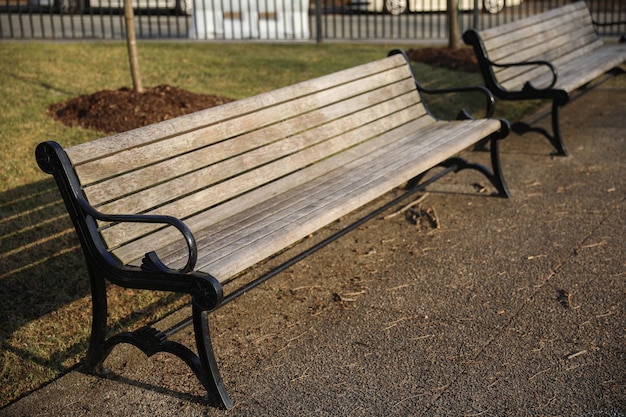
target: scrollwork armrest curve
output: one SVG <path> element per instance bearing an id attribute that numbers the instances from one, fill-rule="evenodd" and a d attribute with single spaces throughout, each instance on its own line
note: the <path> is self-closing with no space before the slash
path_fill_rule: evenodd
<path id="1" fill-rule="evenodd" d="M 182 235 L 187 245 L 188 251 L 188 255 L 187 262 L 183 268 L 177 269 L 172 269 L 166 266 L 159 258 L 155 251 L 147 252 L 142 262 L 142 269 L 157 272 L 164 272 L 187 273 L 193 271 L 197 261 L 197 245 L 194 237 L 191 231 L 184 222 L 179 219 L 172 216 L 164 215 L 132 214 L 109 214 L 101 213 L 93 207 L 83 198 L 79 197 L 77 200 L 80 207 L 85 213 L 97 220 L 112 222 L 165 224 L 175 227 Z"/>
<path id="2" fill-rule="evenodd" d="M 542 60 L 531 61 L 510 63 L 496 63 L 492 61 L 488 61 L 490 65 L 498 67 L 528 66 L 547 66 L 552 76 L 552 80 L 550 84 L 546 87 L 540 88 L 534 87 L 530 81 L 526 82 L 523 88 L 524 90 L 528 90 L 543 91 L 552 89 L 556 84 L 558 80 L 558 72 L 555 66 L 551 62 Z"/>

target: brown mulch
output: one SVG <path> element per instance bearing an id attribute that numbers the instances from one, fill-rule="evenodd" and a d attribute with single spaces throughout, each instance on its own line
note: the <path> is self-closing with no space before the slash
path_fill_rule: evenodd
<path id="1" fill-rule="evenodd" d="M 107 133 L 117 133 L 133 129 L 229 102 L 234 100 L 214 95 L 198 94 L 168 85 L 160 85 L 152 88 L 144 88 L 144 92 L 138 93 L 131 88 L 121 88 L 117 90 L 104 90 L 88 95 L 82 95 L 60 103 L 51 104 L 48 108 L 48 114 L 68 126 L 78 126 Z"/>
<path id="2" fill-rule="evenodd" d="M 412 61 L 420 62 L 434 66 L 467 72 L 478 72 L 479 69 L 477 60 L 473 50 L 465 47 L 461 48 L 453 49 L 445 47 L 429 47 L 412 50 L 408 50 L 407 54 Z"/>
<path id="3" fill-rule="evenodd" d="M 65 125 L 82 127 L 103 132 L 108 134 L 122 132 L 222 104 L 233 100 L 229 98 L 212 95 L 193 93 L 170 85 L 160 85 L 155 87 L 145 88 L 143 93 L 137 93 L 133 89 L 124 87 L 117 90 L 104 90 L 88 95 L 79 96 L 63 102 L 53 104 L 48 107 L 48 114 Z M 430 47 L 407 51 L 410 60 L 421 62 L 434 66 L 466 71 L 477 71 L 478 67 L 472 50 L 467 48 L 454 49 L 438 47 Z"/>

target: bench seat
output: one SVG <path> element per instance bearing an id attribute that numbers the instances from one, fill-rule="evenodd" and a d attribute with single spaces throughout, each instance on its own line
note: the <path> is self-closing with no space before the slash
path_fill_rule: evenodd
<path id="1" fill-rule="evenodd" d="M 203 214 L 187 221 L 198 243 L 198 260 L 196 269 L 208 272 L 222 282 L 271 255 L 316 231 L 322 226 L 332 222 L 447 159 L 450 153 L 455 154 L 472 145 L 501 126 L 498 120 L 483 119 L 478 121 L 436 122 L 425 128 L 418 122 L 410 123 L 375 139 L 346 153 L 333 157 L 269 186 L 260 192 L 267 195 L 289 183 L 299 183 L 298 187 L 282 191 L 271 199 L 258 203 L 233 216 L 231 206 L 235 208 L 242 203 L 237 200 L 216 210 L 215 217 L 211 214 L 209 218 L 220 218 L 226 214 L 230 216 L 204 228 L 207 216 Z M 165 262 L 179 268 L 186 262 L 186 249 L 177 244 L 162 250 L 159 254 Z M 143 253 L 140 249 L 131 254 L 117 255 L 135 258 L 134 263 L 138 264 Z M 299 181 L 303 177 L 311 176 L 315 179 L 304 184 Z"/>
<path id="2" fill-rule="evenodd" d="M 91 342 L 84 365 L 89 372 L 102 373 L 104 361 L 116 343 L 132 343 L 149 355 L 162 351 L 176 354 L 186 362 L 206 388 L 212 402 L 228 409 L 232 404 L 220 376 L 210 341 L 207 313 L 225 304 L 244 291 L 265 281 L 264 276 L 224 295 L 224 284 L 237 286 L 240 273 L 398 187 L 406 186 L 413 191 L 422 187 L 425 172 L 440 165 L 444 173 L 474 168 L 486 176 L 500 197 L 510 196 L 502 176 L 498 154 L 498 142 L 510 133 L 507 121 L 488 118 L 445 121 L 433 118 L 421 100 L 423 89 L 416 81 L 406 54 L 395 50 L 389 57 L 304 82 L 167 121 L 66 148 L 55 142 L 40 143 L 35 154 L 41 169 L 54 175 L 83 247 L 91 280 L 93 313 Z M 167 338 L 151 328 L 108 336 L 105 281 L 131 288 L 181 292 L 191 295 L 197 354 Z M 457 158 L 460 151 L 485 141 L 490 141 L 492 169 Z M 493 111 L 493 98 L 485 88 L 460 90 L 485 93 L 489 116 Z"/>

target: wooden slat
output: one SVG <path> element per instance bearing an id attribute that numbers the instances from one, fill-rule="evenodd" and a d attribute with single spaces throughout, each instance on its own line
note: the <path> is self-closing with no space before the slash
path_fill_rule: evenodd
<path id="1" fill-rule="evenodd" d="M 605 45 L 599 48 L 590 46 L 573 51 L 569 55 L 558 58 L 553 63 L 558 70 L 558 81 L 555 87 L 567 91 L 573 91 L 609 70 L 621 64 L 626 58 L 626 46 L 622 45 Z M 524 79 L 503 83 L 504 87 L 510 90 L 521 88 L 520 81 L 531 81 L 531 83 L 537 87 L 544 86 L 551 82 L 552 77 L 544 71 L 536 71 L 533 73 L 529 73 Z"/>
<path id="2" fill-rule="evenodd" d="M 351 153 L 350 158 L 346 158 L 346 153 L 339 154 L 333 159 L 337 159 L 319 176 L 295 188 L 291 187 L 280 195 L 257 206 L 254 211 L 248 210 L 244 213 L 228 217 L 228 219 L 201 231 L 196 235 L 201 242 L 199 246 L 205 257 L 211 253 L 222 249 L 232 241 L 244 236 L 253 236 L 261 223 L 268 223 L 267 218 L 271 218 L 273 223 L 282 217 L 287 216 L 291 212 L 300 210 L 328 194 L 340 190 L 347 190 L 360 181 L 370 181 L 369 177 L 385 166 L 385 156 L 405 141 L 412 141 L 411 134 L 415 134 L 415 128 L 426 136 L 429 132 L 436 128 L 436 123 L 425 125 L 419 121 L 416 121 L 388 133 L 379 141 L 378 146 L 372 146 L 369 142 L 359 146 L 359 150 Z M 366 171 L 362 169 L 345 171 L 345 167 L 362 164 L 367 165 Z M 209 246 L 210 252 L 205 249 Z"/>
<path id="3" fill-rule="evenodd" d="M 211 139 L 213 143 L 242 135 L 270 125 L 279 121 L 288 119 L 339 101 L 344 100 L 354 95 L 366 93 L 397 79 L 391 78 L 402 74 L 385 73 L 380 76 L 352 82 L 338 87 L 332 90 L 324 90 L 314 95 L 307 96 L 266 108 L 254 113 L 247 114 L 220 124 L 206 132 L 195 132 L 195 134 L 202 134 Z M 80 168 L 78 171 L 82 178 L 88 180 L 97 180 L 103 177 L 120 165 L 121 161 L 133 161 L 127 164 L 127 170 L 134 169 L 163 158 L 170 158 L 190 150 L 185 143 L 185 137 L 174 138 L 175 144 L 170 140 L 158 144 L 153 144 L 147 149 L 142 148 L 130 150 L 96 162 L 84 168 L 84 173 Z M 235 154 L 245 151 L 233 146 L 230 152 Z M 403 78 L 407 78 L 406 70 Z M 275 139 L 270 137 L 266 140 Z"/>
<path id="4" fill-rule="evenodd" d="M 409 110 L 395 117 L 402 116 L 406 118 L 407 123 L 394 131 L 389 131 L 379 134 L 369 141 L 360 143 L 359 146 L 308 166 L 302 170 L 238 197 L 197 216 L 185 220 L 186 224 L 197 234 L 199 240 L 210 239 L 203 231 L 207 229 L 218 230 L 220 226 L 212 226 L 229 222 L 231 217 L 248 207 L 255 206 L 271 199 L 277 205 L 282 204 L 281 195 L 290 189 L 301 189 L 307 184 L 311 184 L 315 187 L 315 179 L 320 177 L 339 166 L 344 166 L 368 153 L 374 152 L 382 146 L 396 140 L 397 136 L 402 133 L 407 135 L 411 132 L 422 129 L 435 122 L 432 118 L 428 117 L 413 119 Z M 125 263 L 129 263 L 143 256 L 146 247 L 157 248 L 169 244 L 180 237 L 174 230 L 162 230 L 140 239 L 116 250 L 114 254 Z M 360 129 L 354 130 L 346 140 L 354 140 L 364 134 L 373 134 L 368 125 Z"/>
<path id="5" fill-rule="evenodd" d="M 537 87 L 541 87 L 550 83 L 553 77 L 551 71 L 545 66 L 541 65 L 539 66 L 530 66 L 499 68 L 497 72 L 494 71 L 499 82 L 509 90 L 513 90 L 521 88 L 528 81 L 534 81 Z M 554 48 L 534 57 L 528 57 L 524 61 L 537 60 L 548 61 L 554 65 L 557 70 L 557 78 L 559 69 L 562 65 L 566 65 L 568 61 L 599 48 L 603 45 L 600 41 L 593 43 L 587 38 L 579 37 L 569 42 L 568 49 L 563 48 L 555 45 Z M 542 77 L 546 79 L 546 83 L 537 83 Z M 519 57 L 513 57 L 512 63 Z"/>
<path id="6" fill-rule="evenodd" d="M 582 27 L 589 27 L 591 24 L 590 16 L 587 10 L 579 10 L 581 11 L 565 14 L 560 14 L 552 17 L 549 12 L 545 15 L 537 15 L 543 18 L 541 22 L 533 24 L 533 18 L 520 19 L 512 24 L 507 24 L 502 26 L 502 33 L 497 37 L 487 39 L 483 38 L 484 45 L 490 52 L 490 58 L 497 61 L 508 55 L 510 51 L 515 51 L 515 47 L 520 48 L 525 48 L 540 44 L 543 40 L 548 38 L 547 33 L 556 36 L 567 35 L 572 29 Z M 482 38 L 485 32 L 481 32 Z"/>
<path id="7" fill-rule="evenodd" d="M 580 46 L 598 41 L 596 34 L 587 27 L 575 25 L 566 25 L 568 28 L 565 33 L 555 30 L 548 30 L 538 34 L 532 35 L 509 45 L 505 48 L 501 48 L 490 52 L 490 56 L 494 62 L 500 63 L 521 62 L 538 59 L 549 54 L 565 54 L 575 49 Z"/>
<path id="8" fill-rule="evenodd" d="M 277 204 L 274 198 L 268 207 L 261 205 L 246 213 L 228 219 L 227 226 L 212 232 L 204 231 L 199 234 L 202 261 L 211 263 L 201 268 L 223 280 L 281 248 L 300 239 L 324 224 L 343 215 L 380 194 L 398 185 L 499 128 L 499 121 L 490 121 L 440 123 L 428 128 L 417 129 L 421 137 L 411 137 L 408 126 L 400 129 L 396 134 L 403 139 L 381 148 L 359 160 L 342 166 L 304 189 L 293 189 L 290 196 Z"/>
<path id="9" fill-rule="evenodd" d="M 603 48 L 594 50 L 593 52 L 569 61 L 566 65 L 560 67 L 560 72 L 559 81 L 556 87 L 564 89 L 566 91 L 572 91 L 579 88 L 610 70 L 622 64 L 626 59 L 626 44 L 620 44 L 618 45 L 605 45 Z"/>
<path id="10" fill-rule="evenodd" d="M 223 280 L 241 271 L 275 252 L 277 248 L 282 248 L 303 238 L 320 227 L 345 215 L 364 204 L 376 198 L 383 193 L 394 188 L 418 173 L 423 171 L 467 146 L 486 131 L 473 130 L 477 136 L 467 134 L 467 130 L 463 129 L 456 135 L 439 131 L 433 134 L 438 138 L 449 138 L 450 140 L 441 144 L 441 153 L 427 147 L 420 152 L 419 146 L 400 147 L 390 156 L 392 162 L 375 174 L 368 172 L 359 172 L 369 167 L 380 167 L 378 158 L 375 165 L 361 162 L 353 166 L 345 167 L 345 175 L 363 180 L 361 184 L 351 184 L 344 190 L 330 194 L 324 199 L 316 198 L 314 204 L 310 204 L 302 211 L 288 211 L 289 215 L 276 224 L 269 224 L 255 235 L 245 237 L 215 253 L 211 262 L 207 264 L 199 263 L 199 268 Z M 359 174 L 354 176 L 356 170 Z M 219 256 L 216 260 L 215 255 Z"/>
<path id="11" fill-rule="evenodd" d="M 500 38 L 493 38 L 485 43 L 490 59 L 495 62 L 503 64 L 518 62 L 525 62 L 538 60 L 553 61 L 562 56 L 566 56 L 573 51 L 593 45 L 597 46 L 602 45 L 595 32 L 587 9 L 579 7 L 578 11 L 565 13 L 568 8 L 559 11 L 560 13 L 551 12 L 525 19 L 523 23 L 515 26 L 515 30 L 502 32 Z M 518 90 L 528 81 L 542 74 L 546 74 L 547 68 L 523 66 L 510 66 L 508 67 L 492 67 L 496 78 L 505 88 L 512 90 Z"/>
<path id="12" fill-rule="evenodd" d="M 207 208 L 214 202 L 229 200 L 246 191 L 262 185 L 289 174 L 295 170 L 324 159 L 330 154 L 335 153 L 382 134 L 386 131 L 410 121 L 423 114 L 421 106 L 413 106 L 395 111 L 380 119 L 374 119 L 380 116 L 375 108 L 370 109 L 370 123 L 361 125 L 340 135 L 308 148 L 277 161 L 264 165 L 253 171 L 244 172 L 236 178 L 219 183 L 212 187 L 204 189 L 159 208 L 155 213 L 168 214 L 184 219 L 196 213 L 199 207 Z M 102 234 L 110 247 L 115 247 L 128 240 L 137 238 L 153 229 L 151 225 L 130 224 L 104 230 Z M 312 131 L 308 134 L 324 136 L 324 132 Z M 392 106 L 394 101 L 387 104 Z M 407 103 L 401 103 L 404 107 Z"/>
<path id="13" fill-rule="evenodd" d="M 85 192 L 93 205 L 98 206 L 107 201 L 119 199 L 155 185 L 164 184 L 169 180 L 182 177 L 187 174 L 203 175 L 197 171 L 207 167 L 219 172 L 219 176 L 205 179 L 210 183 L 219 181 L 266 162 L 267 157 L 281 158 L 285 152 L 292 152 L 300 148 L 294 146 L 294 137 L 309 130 L 348 116 L 353 113 L 355 114 L 342 123 L 349 129 L 351 124 L 358 123 L 359 112 L 379 102 L 414 91 L 413 80 L 406 79 L 358 96 L 331 104 L 314 112 L 306 112 L 298 116 L 285 120 L 281 120 L 282 109 L 272 118 L 277 122 L 259 129 L 250 128 L 249 132 L 235 135 L 231 139 L 178 156 L 113 178 L 85 188 Z M 169 194 L 172 199 L 189 191 L 178 187 L 170 190 Z M 152 207 L 145 201 L 142 208 L 132 203 L 131 207 L 138 207 L 142 212 Z M 254 154 L 260 154 L 258 163 L 253 160 Z M 234 119 L 232 126 L 243 125 Z M 265 113 L 267 121 L 273 115 Z M 124 211 L 118 206 L 115 210 Z"/>
<path id="14" fill-rule="evenodd" d="M 323 125 L 316 129 L 310 129 L 258 150 L 252 151 L 200 170 L 117 200 L 100 207 L 104 213 L 122 213 L 134 210 L 141 212 L 151 210 L 178 198 L 214 185 L 219 187 L 227 179 L 231 188 L 244 190 L 256 187 L 275 178 L 299 169 L 308 164 L 354 145 L 352 141 L 347 141 L 342 135 L 346 132 L 381 118 L 400 111 L 416 104 L 408 94 L 349 115 L 346 119 L 339 119 Z M 197 212 L 233 197 L 229 194 L 222 196 L 214 194 L 212 199 L 197 207 Z M 177 211 L 169 214 L 183 218 L 187 216 Z M 353 140 L 366 140 L 368 136 L 363 135 Z M 257 175 L 257 179 L 251 182 L 248 177 Z M 423 114 L 418 113 L 412 115 L 420 118 Z M 373 133 L 378 131 L 376 127 L 371 127 Z M 237 172 L 238 176 L 231 176 L 232 172 Z M 302 155 L 311 155 L 303 159 Z M 267 172 L 269 165 L 271 172 Z"/>
<path id="15" fill-rule="evenodd" d="M 393 68 L 407 66 L 402 56 L 398 55 L 372 62 L 283 88 L 249 98 L 229 103 L 213 108 L 176 118 L 93 141 L 66 149 L 68 155 L 75 166 L 79 166 L 85 163 L 111 155 L 117 154 L 126 150 L 144 146 L 179 135 L 183 132 L 191 132 L 205 127 L 209 125 L 218 124 L 241 115 L 251 113 L 263 108 L 275 105 L 292 99 L 295 92 L 301 96 L 312 94 L 325 89 L 352 81 L 357 77 L 365 77 L 389 70 Z"/>
<path id="16" fill-rule="evenodd" d="M 380 176 L 394 177 L 398 176 L 400 183 L 406 181 L 398 173 L 399 166 L 414 160 L 419 153 L 448 154 L 455 154 L 449 147 L 449 140 L 457 141 L 456 135 L 464 134 L 457 124 L 432 124 L 428 128 L 420 129 L 418 138 L 405 133 L 391 144 L 379 148 L 346 165 L 338 167 L 334 173 L 326 175 L 323 183 L 316 183 L 303 189 L 295 189 L 292 197 L 277 204 L 273 201 L 270 207 L 266 207 L 267 216 L 271 221 L 264 220 L 262 212 L 257 211 L 253 217 L 249 217 L 243 221 L 235 221 L 229 218 L 229 227 L 209 236 L 203 235 L 209 243 L 211 252 L 203 251 L 204 257 L 220 249 L 221 242 L 229 242 L 241 239 L 248 240 L 255 240 L 256 229 L 275 223 L 284 223 L 283 218 L 291 216 L 291 213 L 310 210 L 312 206 L 311 201 L 316 202 L 328 196 L 333 196 L 337 198 L 358 186 L 365 186 Z M 270 229 L 283 227 L 279 226 L 270 226 Z M 416 131 L 411 134 L 416 135 Z M 437 151 L 437 147 L 442 148 Z"/>
<path id="17" fill-rule="evenodd" d="M 411 76 L 406 67 L 394 69 L 365 78 L 356 79 L 329 89 L 320 90 L 313 94 L 302 95 L 298 84 L 293 87 L 291 100 L 281 99 L 280 103 L 260 109 L 254 112 L 243 113 L 239 116 L 217 123 L 213 123 L 209 126 L 186 135 L 182 132 L 177 136 L 171 137 L 166 140 L 151 143 L 147 146 L 129 149 L 92 162 L 87 164 L 75 167 L 84 185 L 107 178 L 114 172 L 119 172 L 121 162 L 125 160 L 124 168 L 127 172 L 158 161 L 168 159 L 204 146 L 247 133 L 252 129 L 258 129 L 272 124 L 279 120 L 285 120 L 350 97 L 370 91 L 401 79 L 407 79 Z M 222 115 L 212 115 L 218 120 L 223 120 Z"/>
<path id="18" fill-rule="evenodd" d="M 577 2 L 557 8 L 545 12 L 504 24 L 483 30 L 480 32 L 484 42 L 490 42 L 490 40 L 494 38 L 503 39 L 503 35 L 537 25 L 541 26 L 543 22 L 558 18 L 563 15 L 572 15 L 578 12 L 586 10 L 586 5 L 582 2 Z"/>

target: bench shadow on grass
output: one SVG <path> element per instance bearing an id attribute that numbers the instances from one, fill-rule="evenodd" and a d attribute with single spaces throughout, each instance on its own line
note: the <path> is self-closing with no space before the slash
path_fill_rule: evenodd
<path id="1" fill-rule="evenodd" d="M 56 352 L 51 345 L 50 336 L 40 336 L 44 328 L 37 323 L 45 316 L 89 294 L 89 285 L 80 247 L 59 194 L 53 180 L 35 182 L 0 194 L 0 339 L 2 354 L 8 374 L 19 373 L 20 368 L 28 369 L 32 367 L 57 367 L 53 372 L 60 372 L 59 365 L 63 360 L 59 355 L 72 355 L 81 348 L 77 345 Z"/>
<path id="2" fill-rule="evenodd" d="M 0 198 L 0 311 L 3 317 L 1 330 L 3 342 L 11 331 L 60 307 L 89 293 L 89 283 L 85 278 L 86 272 L 80 247 L 69 218 L 54 182 L 50 180 L 27 185 L 10 191 Z"/>
<path id="3" fill-rule="evenodd" d="M 54 181 L 50 179 L 32 183 L 0 194 L 0 344 L 2 348 L 0 359 L 3 364 L 3 384 L 15 385 L 4 389 L 0 396 L 0 406 L 47 382 L 70 369 L 84 356 L 88 343 L 91 321 L 91 304 L 89 280 L 85 263 L 78 239 Z M 138 301 L 142 297 L 135 297 L 136 304 L 128 310 L 116 313 L 110 324 L 119 327 L 133 327 L 164 307 L 180 300 L 181 295 L 171 294 L 146 301 Z M 133 298 L 136 292 L 117 288 L 112 296 Z M 25 374 L 29 375 L 30 382 L 19 382 Z"/>

